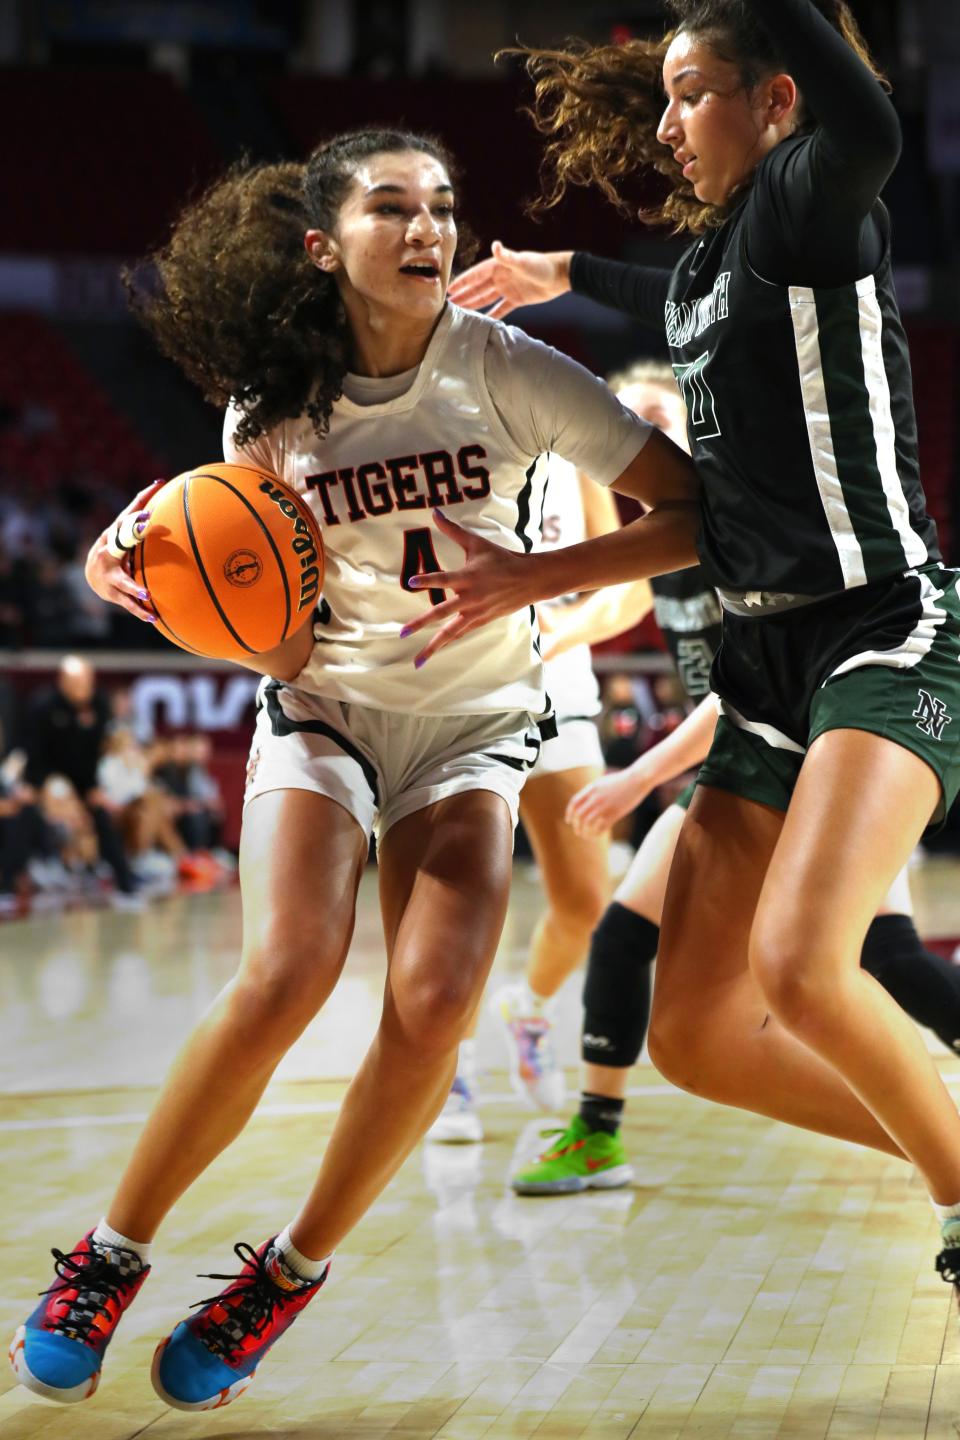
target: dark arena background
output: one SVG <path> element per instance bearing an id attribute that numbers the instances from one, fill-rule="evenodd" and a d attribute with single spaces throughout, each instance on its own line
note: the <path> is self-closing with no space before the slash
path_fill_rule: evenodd
<path id="1" fill-rule="evenodd" d="M 549 47 L 572 35 L 612 44 L 663 29 L 659 0 L 157 0 L 0 0 L 0 660 L 0 1129 L 6 1141 L 1 1316 L 11 1336 L 45 1282 L 47 1252 L 96 1220 L 180 1041 L 236 968 L 241 930 L 236 851 L 257 678 L 244 669 L 190 657 L 86 587 L 88 546 L 142 486 L 221 457 L 221 418 L 158 353 L 129 315 L 119 271 L 163 241 L 180 207 L 236 159 L 302 158 L 327 135 L 377 124 L 439 135 L 462 166 L 461 211 L 486 253 L 495 238 L 515 248 L 576 249 L 655 265 L 679 255 L 680 242 L 619 215 L 595 193 L 575 192 L 538 224 L 524 210 L 535 191 L 542 145 L 524 111 L 530 82 L 493 52 L 516 41 Z M 929 1265 L 934 1233 L 922 1181 L 901 1162 L 698 1100 L 664 1082 L 643 1056 L 631 1079 L 625 1132 L 636 1178 L 627 1188 L 545 1199 L 513 1194 L 509 1177 L 543 1149 L 545 1124 L 512 1094 L 498 1022 L 484 1009 L 476 1049 L 484 1143 L 420 1146 L 339 1252 L 329 1291 L 276 1355 L 241 1410 L 209 1417 L 168 1411 L 149 1386 L 149 1357 L 205 1271 L 222 1269 L 236 1237 L 293 1212 L 376 1025 L 385 971 L 373 864 L 362 881 L 357 927 L 341 986 L 282 1063 L 249 1127 L 178 1206 L 155 1246 L 155 1279 L 108 1355 L 109 1383 L 86 1405 L 57 1409 L 0 1378 L 0 1440 L 133 1440 L 133 1436 L 332 1437 L 755 1440 L 953 1440 L 960 1411 L 960 1348 L 946 1290 Z M 854 11 L 893 88 L 904 152 L 884 194 L 892 216 L 898 297 L 910 341 L 923 482 L 948 564 L 960 565 L 960 7 L 955 0 L 855 0 Z M 606 764 L 619 769 L 673 732 L 687 708 L 652 618 L 593 651 L 604 699 L 599 722 Z M 667 351 L 628 318 L 572 294 L 508 319 L 602 375 Z M 918 850 L 909 868 L 918 927 L 929 951 L 960 966 L 960 805 Z M 541 877 L 519 832 L 510 909 L 491 984 L 520 980 L 542 901 Z M 65 673 L 91 685 L 98 753 L 72 755 L 58 740 L 56 704 Z M 571 1106 L 578 1088 L 581 975 L 561 989 L 552 1027 Z M 680 783 L 661 788 L 616 829 L 610 853 L 611 887 Z M 927 1028 L 930 1052 L 956 1095 L 960 1062 Z M 82 775 L 109 798 L 91 805 Z"/>

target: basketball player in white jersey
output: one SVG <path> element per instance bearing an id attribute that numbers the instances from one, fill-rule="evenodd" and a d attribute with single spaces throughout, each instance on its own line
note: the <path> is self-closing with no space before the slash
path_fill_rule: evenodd
<path id="1" fill-rule="evenodd" d="M 573 796 L 605 771 L 595 718 L 601 709 L 599 685 L 593 671 L 590 646 L 631 628 L 653 607 L 649 582 L 642 580 L 582 595 L 563 596 L 538 606 L 547 693 L 556 714 L 558 734 L 544 742 L 537 764 L 521 795 L 520 814 L 542 881 L 546 906 L 534 929 L 525 976 L 496 990 L 489 1005 L 505 1038 L 513 1087 L 524 1100 L 545 1111 L 557 1111 L 565 1099 L 563 1072 L 553 1040 L 555 996 L 569 975 L 584 962 L 591 934 L 609 902 L 608 844 L 606 834 L 579 837 L 565 822 L 565 812 Z M 612 494 L 557 455 L 551 455 L 538 549 L 549 550 L 615 531 L 620 523 Z M 477 1100 L 475 1018 L 459 1048 L 457 1073 L 444 1108 L 428 1132 L 428 1139 L 448 1143 L 480 1142 L 484 1136 Z"/>
<path id="2" fill-rule="evenodd" d="M 375 833 L 388 967 L 381 1026 L 347 1092 L 317 1176 L 296 1216 L 255 1245 L 237 1243 L 240 1270 L 219 1294 L 200 1302 L 156 1350 L 152 1379 L 160 1396 L 178 1409 L 218 1409 L 247 1388 L 262 1357 L 324 1284 L 332 1253 L 377 1198 L 441 1108 L 454 1072 L 458 1043 L 479 999 L 498 943 L 508 896 L 518 795 L 541 746 L 537 722 L 548 718 L 532 595 L 584 590 L 694 563 L 697 485 L 688 459 L 575 363 L 508 327 L 446 304 L 446 291 L 458 242 L 450 161 L 436 143 L 411 135 L 364 131 L 322 144 L 306 165 L 235 170 L 181 217 L 138 304 L 163 347 L 214 401 L 228 402 L 225 457 L 271 468 L 310 501 L 324 533 L 328 575 L 315 621 L 255 667 L 267 671 L 249 764 L 240 865 L 244 927 L 241 966 L 184 1046 L 105 1214 L 68 1253 L 55 1250 L 57 1278 L 16 1337 L 11 1356 L 20 1382 L 60 1402 L 84 1399 L 97 1387 L 105 1345 L 148 1273 L 150 1241 L 173 1203 L 245 1126 L 278 1061 L 331 994 L 348 955 L 358 883 Z M 542 504 L 546 452 L 553 451 L 650 507 L 643 519 L 601 539 L 543 556 L 531 552 Z M 426 667 L 410 628 L 444 599 L 430 575 L 495 540 L 504 613 Z M 148 600 L 109 551 L 106 531 L 88 556 L 88 578 L 99 593 L 148 618 Z"/>

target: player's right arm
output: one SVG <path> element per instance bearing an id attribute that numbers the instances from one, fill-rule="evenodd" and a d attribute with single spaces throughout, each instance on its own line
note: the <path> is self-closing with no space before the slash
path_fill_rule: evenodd
<path id="1" fill-rule="evenodd" d="M 667 269 L 605 259 L 577 251 L 512 251 L 495 240 L 491 256 L 466 270 L 450 284 L 449 299 L 466 309 L 484 309 L 490 319 L 502 319 L 519 307 L 544 303 L 571 291 L 628 314 L 662 332 L 670 274 Z"/>
<path id="2" fill-rule="evenodd" d="M 448 293 L 451 300 L 465 309 L 486 310 L 490 319 L 502 319 L 518 307 L 542 303 L 557 298 L 570 290 L 570 267 L 573 251 L 544 252 L 511 250 L 495 239 L 490 257 L 473 265 L 452 281 Z"/>
<path id="3" fill-rule="evenodd" d="M 155 624 L 157 616 L 149 609 L 149 593 L 134 579 L 127 567 L 128 558 L 142 540 L 149 525 L 150 516 L 149 501 L 166 482 L 158 479 L 139 492 L 125 509 L 106 528 L 90 547 L 84 572 L 87 583 L 101 599 L 119 605 L 140 620 Z"/>
<path id="4" fill-rule="evenodd" d="M 569 802 L 564 818 L 577 834 L 590 837 L 605 833 L 621 818 L 632 811 L 657 787 L 675 778 L 702 761 L 710 750 L 717 723 L 716 697 L 709 693 L 672 733 L 623 770 L 608 774 L 581 789 Z"/>

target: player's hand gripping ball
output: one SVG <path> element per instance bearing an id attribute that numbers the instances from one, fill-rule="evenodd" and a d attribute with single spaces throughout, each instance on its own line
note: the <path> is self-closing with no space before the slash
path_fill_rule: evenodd
<path id="1" fill-rule="evenodd" d="M 297 493 L 271 473 L 232 463 L 215 463 L 198 467 L 169 481 L 150 501 L 150 519 L 141 540 L 136 531 L 112 537 L 121 550 L 129 548 L 133 577 L 149 592 L 159 631 L 179 647 L 207 657 L 235 660 L 274 649 L 300 628 L 320 597 L 324 573 L 323 542 L 315 517 Z"/>

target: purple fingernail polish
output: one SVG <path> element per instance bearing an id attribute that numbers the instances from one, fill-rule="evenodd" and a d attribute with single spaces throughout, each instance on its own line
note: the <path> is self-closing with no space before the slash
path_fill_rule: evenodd
<path id="1" fill-rule="evenodd" d="M 406 626 L 401 629 L 400 634 L 400 638 L 404 639 L 408 638 L 411 632 L 409 626 Z"/>
<path id="2" fill-rule="evenodd" d="M 144 617 L 148 623 L 155 625 L 157 624 L 157 617 L 153 615 L 148 615 Z"/>
<path id="3" fill-rule="evenodd" d="M 146 602 L 150 599 L 148 592 L 144 589 L 142 589 L 137 592 L 138 593 L 138 597 L 142 602 Z"/>
<path id="4" fill-rule="evenodd" d="M 419 670 L 426 662 L 426 657 L 422 657 L 415 660 L 414 665 L 415 665 L 415 669 Z"/>

